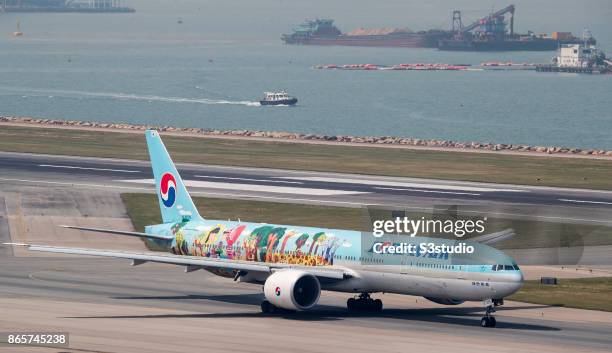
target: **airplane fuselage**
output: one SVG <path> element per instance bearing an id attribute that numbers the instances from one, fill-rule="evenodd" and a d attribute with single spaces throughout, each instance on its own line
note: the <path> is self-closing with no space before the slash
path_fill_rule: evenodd
<path id="1" fill-rule="evenodd" d="M 320 283 L 323 289 L 336 291 L 361 293 L 384 292 L 422 296 L 436 299 L 447 304 L 455 304 L 464 301 L 503 298 L 517 291 L 522 285 L 523 276 L 514 260 L 500 251 L 486 245 L 457 239 L 452 240 L 426 237 L 391 236 L 376 238 L 370 233 L 346 230 L 213 220 L 187 220 L 180 223 L 172 223 L 148 226 L 145 233 L 173 236 L 173 241 L 147 239 L 148 247 L 169 251 L 174 254 L 233 260 L 342 268 L 351 273 L 351 278 L 340 282 Z M 433 253 L 423 251 L 419 244 L 440 244 L 455 245 L 462 242 L 475 248 L 473 254 Z M 380 251 L 382 244 L 392 244 L 399 241 L 415 245 L 413 253 L 387 254 L 376 253 L 375 248 Z M 246 282 L 263 283 L 267 278 L 260 274 L 245 274 L 240 280 Z M 227 277 L 235 277 L 234 271 L 210 270 L 215 274 Z"/>

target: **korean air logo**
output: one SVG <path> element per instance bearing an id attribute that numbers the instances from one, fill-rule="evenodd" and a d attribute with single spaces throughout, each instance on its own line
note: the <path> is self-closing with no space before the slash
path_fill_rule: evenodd
<path id="1" fill-rule="evenodd" d="M 165 207 L 171 207 L 175 204 L 177 194 L 176 181 L 174 177 L 171 173 L 164 173 L 161 179 L 160 188 L 160 193 L 162 202 Z"/>
<path id="2" fill-rule="evenodd" d="M 275 292 L 276 296 L 280 296 L 281 295 L 281 291 L 280 287 L 276 287 L 275 290 Z"/>

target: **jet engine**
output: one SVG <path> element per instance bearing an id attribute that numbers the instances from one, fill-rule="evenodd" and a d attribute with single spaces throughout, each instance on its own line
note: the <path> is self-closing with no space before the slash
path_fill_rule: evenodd
<path id="1" fill-rule="evenodd" d="M 438 304 L 449 305 L 458 305 L 463 303 L 464 301 L 454 299 L 442 298 L 429 297 L 425 297 L 425 299 L 427 299 L 433 302 Z"/>
<path id="2" fill-rule="evenodd" d="M 306 310 L 312 308 L 318 301 L 320 296 L 321 288 L 319 281 L 315 276 L 307 272 L 298 270 L 281 270 L 270 275 L 265 282 L 264 287 L 264 296 L 273 306 L 289 310 Z"/>

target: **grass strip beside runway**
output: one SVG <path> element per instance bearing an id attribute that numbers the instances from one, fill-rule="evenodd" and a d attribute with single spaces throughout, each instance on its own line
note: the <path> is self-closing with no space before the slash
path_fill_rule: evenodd
<path id="1" fill-rule="evenodd" d="M 170 135 L 162 137 L 175 161 L 208 164 L 336 172 L 473 181 L 483 182 L 612 190 L 612 160 L 516 155 L 497 153 L 459 152 L 423 150 L 404 148 L 391 148 L 295 143 L 241 139 L 208 138 Z M 144 135 L 129 133 L 51 128 L 20 127 L 0 124 L 0 151 L 4 151 L 148 160 Z"/>
<path id="2" fill-rule="evenodd" d="M 558 285 L 543 285 L 536 281 L 526 281 L 523 287 L 520 291 L 508 298 L 510 300 L 555 306 L 560 306 L 576 308 L 608 311 L 612 311 L 612 277 L 598 277 L 594 278 L 559 279 Z"/>
<path id="3" fill-rule="evenodd" d="M 193 197 L 194 201 L 201 214 L 208 219 L 235 220 L 274 224 L 296 225 L 338 229 L 347 229 L 368 232 L 372 231 L 372 221 L 379 219 L 393 219 L 391 210 L 371 208 L 353 208 L 333 206 L 273 202 L 256 200 L 245 200 L 203 197 Z M 612 245 L 611 228 L 593 225 L 575 225 L 562 223 L 527 220 L 505 219 L 489 217 L 484 230 L 488 234 L 512 228 L 517 235 L 494 244 L 498 249 L 523 249 L 573 247 L 579 250 L 581 246 Z M 135 229 L 142 232 L 145 225 L 162 223 L 157 198 L 154 194 L 125 193 L 121 196 Z M 405 215 L 410 219 L 442 219 L 443 215 L 435 215 L 418 212 L 409 212 Z M 438 233 L 429 236 L 439 237 Z"/>
<path id="4" fill-rule="evenodd" d="M 282 224 L 345 229 L 359 229 L 359 223 L 360 209 L 328 206 L 280 203 L 259 201 L 200 197 L 194 197 L 193 200 L 200 213 L 208 219 L 239 220 L 246 222 L 255 222 L 275 224 Z M 161 217 L 156 196 L 152 194 L 125 193 L 121 196 L 135 229 L 142 232 L 145 225 L 161 223 Z"/>

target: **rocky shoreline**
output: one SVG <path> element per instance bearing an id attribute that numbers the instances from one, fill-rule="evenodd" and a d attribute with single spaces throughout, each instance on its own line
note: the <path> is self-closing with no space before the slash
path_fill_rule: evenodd
<path id="1" fill-rule="evenodd" d="M 280 140 L 314 141 L 378 145 L 395 145 L 434 148 L 493 151 L 529 152 L 543 154 L 561 154 L 606 157 L 612 157 L 612 150 L 584 149 L 552 146 L 534 146 L 514 144 L 504 144 L 473 142 L 461 142 L 433 139 L 429 140 L 389 136 L 372 136 L 366 137 L 342 135 L 332 135 L 308 134 L 273 131 L 241 130 L 222 130 L 195 128 L 184 128 L 168 126 L 140 125 L 121 123 L 105 123 L 70 120 L 47 119 L 23 117 L 0 116 L 0 123 L 6 123 L 75 128 L 91 128 L 115 130 L 124 130 L 141 131 L 152 128 L 166 132 L 186 133 L 204 136 L 258 138 L 266 138 Z"/>

